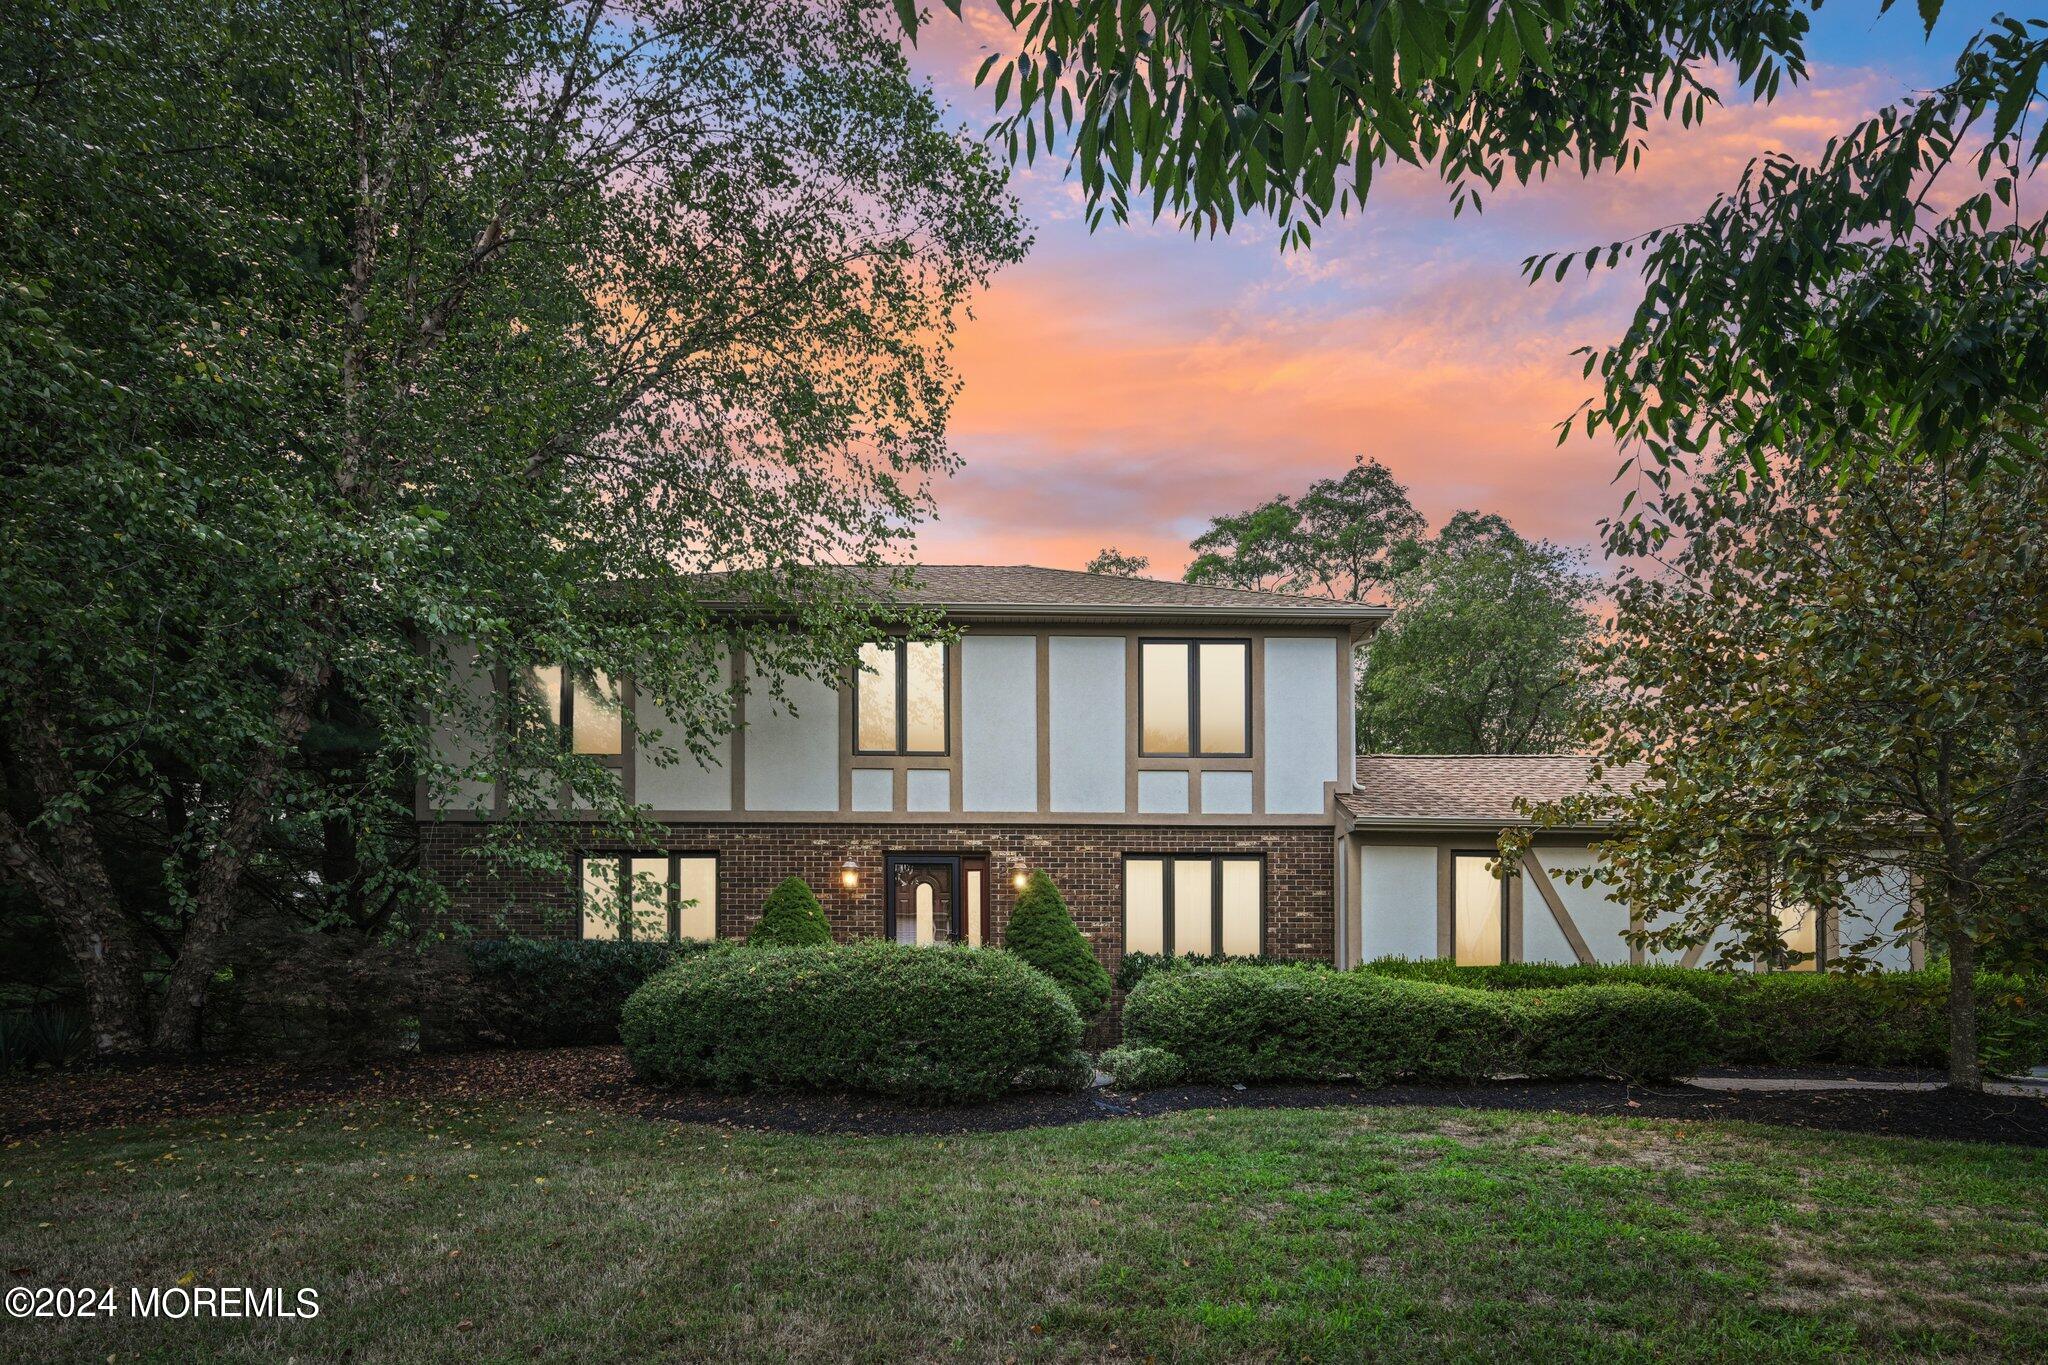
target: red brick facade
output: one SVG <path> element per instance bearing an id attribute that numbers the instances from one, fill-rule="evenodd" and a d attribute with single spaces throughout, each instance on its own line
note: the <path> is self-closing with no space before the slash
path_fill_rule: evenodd
<path id="1" fill-rule="evenodd" d="M 953 825 L 697 823 L 669 825 L 660 850 L 718 855 L 718 933 L 723 939 L 745 936 L 771 888 L 790 875 L 800 876 L 815 890 L 839 938 L 880 937 L 884 929 L 884 854 L 983 854 L 989 858 L 989 934 L 1000 945 L 1014 900 L 1013 877 L 1019 871 L 1043 870 L 1053 878 L 1103 964 L 1113 971 L 1122 955 L 1122 857 L 1128 853 L 1251 853 L 1264 857 L 1264 952 L 1276 957 L 1329 962 L 1334 953 L 1334 832 L 1314 826 L 1025 826 L 964 823 Z M 481 837 L 478 825 L 446 821 L 421 826 L 423 866 L 452 892 L 456 917 L 480 929 L 554 937 L 577 935 L 577 890 L 567 879 L 488 871 L 483 861 L 465 854 Z M 859 866 L 858 886 L 843 888 L 840 869 L 850 856 Z M 653 852 L 655 848 L 592 843 L 584 852 Z"/>

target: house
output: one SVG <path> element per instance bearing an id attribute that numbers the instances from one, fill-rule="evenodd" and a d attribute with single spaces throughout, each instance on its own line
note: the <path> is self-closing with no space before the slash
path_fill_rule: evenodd
<path id="1" fill-rule="evenodd" d="M 811 884 L 840 938 L 880 936 L 908 943 L 1001 943 L 1015 893 L 1035 869 L 1051 875 L 1107 967 L 1127 951 L 1249 954 L 1347 965 L 1385 954 L 1475 960 L 1628 961 L 1626 911 L 1594 889 L 1567 886 L 1549 873 L 1589 863 L 1590 831 L 1543 835 L 1536 865 L 1503 883 L 1485 870 L 1485 856 L 1518 797 L 1560 796 L 1586 778 L 1582 758 L 1357 758 L 1353 752 L 1353 658 L 1388 609 L 1320 598 L 1017 566 L 921 566 L 912 595 L 959 630 L 956 642 L 877 641 L 840 686 L 792 677 L 774 695 L 744 657 L 724 656 L 737 726 L 705 756 L 659 766 L 635 751 L 634 726 L 660 728 L 663 717 L 626 682 L 609 698 L 544 668 L 536 676 L 576 751 L 607 756 L 662 834 L 644 847 L 577 839 L 577 812 L 561 813 L 577 864 L 571 880 L 493 869 L 463 854 L 503 807 L 503 792 L 475 785 L 419 807 L 423 860 L 470 922 L 532 935 L 740 937 L 749 930 L 771 888 L 793 874 Z"/>

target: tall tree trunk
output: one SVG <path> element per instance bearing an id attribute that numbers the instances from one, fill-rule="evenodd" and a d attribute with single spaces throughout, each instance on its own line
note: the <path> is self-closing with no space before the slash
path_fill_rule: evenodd
<path id="1" fill-rule="evenodd" d="M 33 893 L 55 924 L 84 989 L 95 1056 L 107 1058 L 140 1053 L 146 1044 L 146 994 L 142 945 L 124 913 L 84 805 L 75 805 L 69 817 L 49 821 L 45 828 L 50 857 L 9 812 L 0 809 L 0 866 Z M 14 749 L 37 800 L 46 812 L 62 808 L 80 795 L 52 719 L 33 695 L 24 700 Z"/>
<path id="2" fill-rule="evenodd" d="M 291 678 L 279 696 L 272 744 L 255 762 L 203 861 L 178 956 L 173 965 L 153 1042 L 157 1052 L 182 1053 L 196 1051 L 207 990 L 225 955 L 236 893 L 283 779 L 293 749 L 309 728 L 317 699 L 332 673 L 324 662 Z"/>
<path id="3" fill-rule="evenodd" d="M 1982 1089 L 1982 1075 L 1978 1055 L 1975 978 L 1978 954 L 1977 945 L 1966 929 L 1954 928 L 1946 936 L 1950 970 L 1948 997 L 1949 1083 L 1955 1088 L 1975 1091 Z"/>

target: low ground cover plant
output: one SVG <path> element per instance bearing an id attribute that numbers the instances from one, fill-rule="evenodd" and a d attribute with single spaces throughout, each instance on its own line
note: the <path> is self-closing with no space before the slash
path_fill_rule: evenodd
<path id="1" fill-rule="evenodd" d="M 1448 962 L 1382 959 L 1364 965 L 1359 971 L 1376 976 L 1510 992 L 1588 985 L 1638 985 L 1680 992 L 1699 1001 L 1713 1018 L 1709 1062 L 1725 1065 L 1803 1066 L 1818 1065 L 1942 1067 L 1946 1062 L 1948 974 L 1943 967 L 1911 972 L 1828 973 L 1750 972 L 1662 966 L 1517 964 L 1465 968 Z M 1982 972 L 1977 977 L 1980 1055 L 1986 1069 L 2011 1073 L 2048 1063 L 2048 983 Z"/>
<path id="2" fill-rule="evenodd" d="M 1077 1049 L 1084 1025 L 1070 998 L 1049 979 L 1007 951 L 922 948 L 872 941 L 841 946 L 707 953 L 684 959 L 644 984 L 626 1003 L 619 1028 L 629 1059 L 643 1079 L 735 1092 L 765 1086 L 864 1091 L 922 1102 L 986 1101 L 1019 1086 L 1035 1087 L 1087 1074 Z"/>
<path id="3" fill-rule="evenodd" d="M 1151 973 L 1126 1001 L 1123 1019 L 1127 1047 L 1160 1050 L 1179 1062 L 1186 1080 L 1220 1083 L 1342 1080 L 1377 1086 L 1400 1080 L 1459 1082 L 1506 1074 L 1606 1077 L 1648 1082 L 1685 1074 L 1700 1064 L 1711 1019 L 1704 1007 L 1687 995 L 1649 988 L 1608 985 L 1510 993 L 1299 966 L 1220 965 Z M 1147 1057 L 1144 1068 L 1167 1066 L 1163 1058 Z"/>

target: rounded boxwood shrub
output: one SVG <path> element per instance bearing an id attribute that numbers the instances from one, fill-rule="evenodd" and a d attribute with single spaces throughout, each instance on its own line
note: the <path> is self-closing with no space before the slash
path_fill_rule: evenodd
<path id="1" fill-rule="evenodd" d="M 1189 1080 L 1221 1083 L 1353 1080 L 1373 1086 L 1402 1078 L 1442 1081 L 1469 1080 L 1512 1069 L 1519 1049 L 1516 1014 L 1498 993 L 1296 966 L 1221 965 L 1148 974 L 1126 1000 L 1123 1017 L 1125 1039 L 1132 1045 L 1162 1048 L 1180 1057 Z"/>
<path id="2" fill-rule="evenodd" d="M 1065 991 L 1084 1018 L 1094 1018 L 1108 1005 L 1112 982 L 1078 928 L 1055 884 L 1046 873 L 1033 871 L 1012 912 L 1005 934 L 1005 947 L 1049 977 Z"/>
<path id="3" fill-rule="evenodd" d="M 1522 1072 L 1539 1077 L 1607 1077 L 1640 1082 L 1664 1081 L 1694 1074 L 1707 1057 L 1713 1034 L 1713 1017 L 1697 999 L 1671 990 L 1625 985 L 1594 985 L 1517 992 L 1505 998 L 1519 1017 Z"/>
<path id="4" fill-rule="evenodd" d="M 766 900 L 761 916 L 748 935 L 748 943 L 755 946 L 825 946 L 833 942 L 829 924 L 815 895 L 801 877 L 792 876 L 776 887 Z"/>
<path id="5" fill-rule="evenodd" d="M 1047 1068 L 1072 1070 L 1083 1024 L 1070 999 L 1048 979 L 1006 951 L 915 947 L 872 941 L 850 945 L 709 954 L 686 960 L 648 981 L 625 1003 L 621 1037 L 637 1073 L 647 1079 L 734 1092 L 762 1086 L 857 1090 L 930 1103 L 987 1100 L 1025 1081 L 1044 1081 Z"/>
<path id="6" fill-rule="evenodd" d="M 1185 1068 L 1180 1058 L 1164 1048 L 1146 1045 L 1123 1045 L 1105 1051 L 1099 1059 L 1103 1069 L 1109 1072 L 1118 1086 L 1132 1090 L 1154 1089 L 1174 1084 L 1184 1076 Z"/>

